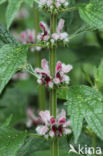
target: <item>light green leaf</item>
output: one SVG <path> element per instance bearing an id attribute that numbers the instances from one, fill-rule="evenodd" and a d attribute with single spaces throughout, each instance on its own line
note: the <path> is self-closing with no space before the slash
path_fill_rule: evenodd
<path id="1" fill-rule="evenodd" d="M 34 0 L 25 0 L 26 3 L 31 7 L 33 7 Z"/>
<path id="2" fill-rule="evenodd" d="M 8 0 L 0 0 L 0 5 L 7 1 Z"/>
<path id="3" fill-rule="evenodd" d="M 22 145 L 24 141 L 24 140 L 26 137 L 26 132 L 20 132 L 16 130 L 10 128 L 4 127 L 0 127 L 0 156 L 14 156 L 18 150 Z"/>
<path id="4" fill-rule="evenodd" d="M 93 113 L 89 115 L 88 113 L 87 117 L 85 117 L 86 120 L 89 126 L 97 135 L 97 136 L 103 140 L 103 113 L 101 114 L 100 114 Z"/>
<path id="5" fill-rule="evenodd" d="M 11 114 L 6 120 L 3 124 L 4 127 L 7 126 L 5 127 L 9 126 L 10 123 L 12 119 L 13 115 Z"/>
<path id="6" fill-rule="evenodd" d="M 7 45 L 3 46 L 0 50 L 0 93 L 11 78 L 15 72 L 21 68 L 22 68 L 23 64 L 24 66 L 26 62 L 27 50 L 24 46 L 21 45 L 16 47 L 14 47 L 16 46 Z"/>
<path id="7" fill-rule="evenodd" d="M 103 0 L 95 1 L 96 0 L 91 0 L 91 2 L 87 4 L 80 5 L 79 8 L 79 12 L 80 16 L 87 24 L 91 26 L 99 29 L 103 29 Z"/>
<path id="8" fill-rule="evenodd" d="M 83 86 L 72 87 L 69 89 L 67 94 L 68 94 L 66 98 L 67 100 L 66 104 L 67 106 L 68 115 L 72 116 L 71 117 L 71 122 L 75 138 L 75 142 L 77 142 L 78 139 L 81 132 L 83 119 L 84 118 L 90 120 L 88 119 L 94 115 L 92 114 L 95 114 L 95 118 L 93 118 L 92 127 L 94 122 L 94 127 L 93 129 L 95 133 L 99 136 L 102 135 L 101 138 L 103 138 L 103 133 L 98 134 L 100 133 L 99 132 L 103 131 L 103 124 L 101 124 L 101 126 L 98 127 L 99 131 L 97 131 L 96 128 L 95 124 L 96 116 L 97 115 L 101 113 L 102 115 L 103 111 L 103 98 L 100 92 L 98 92 L 95 90 L 87 86 L 81 85 Z M 89 127 L 91 122 L 88 121 Z M 100 124 L 100 122 L 98 118 L 99 126 Z"/>
<path id="9" fill-rule="evenodd" d="M 5 44 L 10 44 L 17 45 L 18 43 L 6 29 L 4 26 L 0 25 L 0 47 L 1 47 Z"/>
<path id="10" fill-rule="evenodd" d="M 20 8 L 22 3 L 23 3 L 23 0 L 9 0 L 9 3 L 7 9 L 6 16 L 7 28 L 8 30 L 11 25 L 16 15 Z"/>

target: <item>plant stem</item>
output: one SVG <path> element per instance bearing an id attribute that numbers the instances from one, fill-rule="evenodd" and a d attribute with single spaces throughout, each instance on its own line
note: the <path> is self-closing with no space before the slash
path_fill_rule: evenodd
<path id="1" fill-rule="evenodd" d="M 94 133 L 92 136 L 92 145 L 94 149 L 94 151 L 95 155 L 94 153 L 93 156 L 96 156 L 96 139 L 96 135 Z"/>
<path id="2" fill-rule="evenodd" d="M 56 89 L 54 88 L 50 90 L 50 111 L 51 115 L 55 117 L 56 119 L 56 112 L 57 104 Z M 55 75 L 56 59 L 56 51 L 55 47 L 51 47 L 50 50 L 50 60 L 49 58 L 50 64 L 50 73 L 53 78 Z M 58 140 L 58 139 L 56 136 L 51 142 L 51 156 L 59 156 L 59 148 L 58 143 L 59 145 Z M 50 33 L 52 34 L 56 32 L 56 29 L 57 19 L 56 15 L 52 14 L 51 13 L 50 26 Z"/>
<path id="3" fill-rule="evenodd" d="M 44 86 L 39 85 L 38 90 L 38 95 L 39 109 L 41 110 L 45 110 L 46 108 L 46 101 L 45 94 L 45 90 Z M 40 23 L 39 14 L 38 7 L 37 9 L 35 5 L 34 11 L 35 21 L 35 34 L 36 38 L 39 32 L 40 32 L 40 28 L 39 23 Z M 36 61 L 36 66 L 39 67 L 41 66 L 41 60 L 42 56 L 41 58 L 41 52 L 37 51 L 36 53 L 36 57 L 37 63 Z M 37 41 L 37 38 L 36 39 Z"/>

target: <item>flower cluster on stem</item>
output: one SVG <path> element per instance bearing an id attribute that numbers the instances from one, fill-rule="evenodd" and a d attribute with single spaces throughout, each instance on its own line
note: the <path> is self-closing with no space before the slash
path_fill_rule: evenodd
<path id="1" fill-rule="evenodd" d="M 55 0 L 55 2 L 52 0 L 41 0 L 37 3 L 39 3 L 39 8 L 41 8 L 47 10 L 47 11 L 52 13 L 53 11 L 55 14 L 60 12 L 64 9 L 68 7 L 69 3 L 67 0 Z"/>
<path id="2" fill-rule="evenodd" d="M 51 116 L 49 111 L 47 110 L 45 111 L 40 111 L 39 114 L 42 124 L 42 125 L 37 126 L 36 131 L 39 135 L 44 136 L 46 138 L 52 138 L 60 136 L 67 135 L 71 133 L 71 129 L 69 128 L 70 126 L 70 122 L 68 119 L 66 122 L 66 114 L 65 110 L 62 110 L 60 114 L 57 115 L 56 119 L 52 116 Z"/>
<path id="3" fill-rule="evenodd" d="M 20 33 L 20 35 L 16 34 L 14 34 L 14 37 L 22 44 L 30 44 L 28 43 L 35 44 L 36 43 L 36 39 L 35 30 L 27 29 L 26 30 Z M 34 52 L 35 51 L 40 51 L 41 49 L 41 47 L 32 47 L 31 46 L 30 51 Z"/>
<path id="4" fill-rule="evenodd" d="M 54 85 L 59 86 L 57 85 L 65 84 L 69 84 L 70 80 L 69 76 L 66 74 L 72 70 L 72 65 L 65 65 L 65 64 L 60 62 L 60 61 L 57 62 L 55 71 L 55 75 L 54 79 L 53 77 L 51 77 L 48 63 L 46 59 L 42 59 L 41 64 L 42 69 L 38 68 L 35 69 L 35 72 L 37 76 L 37 82 L 40 84 L 44 84 L 46 87 L 53 88 Z"/>
<path id="5" fill-rule="evenodd" d="M 63 42 L 64 45 L 68 43 L 69 41 L 69 36 L 67 32 L 62 32 L 62 30 L 64 26 L 64 20 L 62 19 L 60 19 L 58 25 L 56 29 L 56 32 L 52 34 L 50 34 L 50 31 L 48 27 L 44 22 L 40 22 L 40 28 L 41 28 L 43 32 L 42 33 L 38 35 L 38 40 L 44 42 L 46 42 L 47 46 L 54 46 L 58 44 L 58 43 L 62 44 Z"/>

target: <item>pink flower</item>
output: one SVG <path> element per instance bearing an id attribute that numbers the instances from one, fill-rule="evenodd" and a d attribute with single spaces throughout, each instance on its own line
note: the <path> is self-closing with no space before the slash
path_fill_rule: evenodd
<path id="1" fill-rule="evenodd" d="M 59 61 L 58 60 L 56 67 L 56 72 L 55 76 L 54 81 L 55 84 L 59 84 L 64 82 L 64 83 L 68 84 L 70 79 L 68 78 L 70 77 L 65 74 L 66 73 L 67 73 L 71 71 L 72 70 L 72 66 L 71 65 L 67 65 L 63 64 Z"/>
<path id="2" fill-rule="evenodd" d="M 32 43 L 30 44 L 35 44 L 36 38 L 37 38 L 38 41 L 38 34 L 37 37 L 35 35 L 35 30 L 32 30 L 28 29 L 26 30 L 20 33 L 22 34 L 19 35 L 15 33 L 14 36 L 19 42 L 23 44 L 27 44 Z M 30 47 L 30 51 L 34 52 L 36 49 L 36 51 L 40 51 L 41 49 L 41 47 Z"/>
<path id="3" fill-rule="evenodd" d="M 34 43 L 35 41 L 35 31 L 33 30 L 27 29 L 27 30 L 21 33 L 21 38 L 22 38 L 21 42 L 24 43 L 24 42 L 27 43 Z"/>
<path id="4" fill-rule="evenodd" d="M 36 129 L 37 133 L 40 135 L 45 135 L 47 133 L 48 129 L 48 127 L 46 126 L 38 126 Z"/>
<path id="5" fill-rule="evenodd" d="M 58 9 L 61 7 L 61 8 L 64 7 L 62 8 L 67 7 L 68 3 L 68 1 L 66 0 L 55 0 L 55 2 L 52 0 L 41 0 L 37 3 L 39 3 L 39 7 L 41 8 L 45 8 L 48 9 L 46 8 L 51 9 L 52 7 L 53 10 Z"/>
<path id="6" fill-rule="evenodd" d="M 59 39 L 59 35 L 56 33 L 54 33 L 53 32 L 52 37 L 54 40 L 58 40 Z"/>
<path id="7" fill-rule="evenodd" d="M 50 120 L 50 112 L 48 111 L 40 111 L 39 114 L 40 117 L 42 122 L 46 125 L 47 125 Z"/>
<path id="8" fill-rule="evenodd" d="M 53 88 L 53 84 L 57 84 L 55 85 L 63 83 L 69 84 L 70 79 L 68 75 L 65 75 L 72 70 L 72 66 L 70 65 L 66 65 L 62 63 L 59 61 L 58 61 L 56 65 L 56 69 L 55 78 L 53 79 L 50 75 L 49 66 L 47 61 L 45 60 L 47 59 L 43 59 L 41 62 L 41 65 L 42 69 L 38 68 L 35 69 L 35 73 L 37 74 L 37 82 L 40 84 L 44 84 L 47 88 L 47 86 L 51 88 Z"/>
<path id="9" fill-rule="evenodd" d="M 58 9 L 61 5 L 59 2 L 56 2 L 56 6 Z"/>
<path id="10" fill-rule="evenodd" d="M 39 113 L 42 124 L 43 122 L 43 127 L 42 125 L 37 127 L 36 131 L 37 131 L 38 134 L 44 136 L 46 138 L 50 137 L 52 138 L 56 136 L 60 136 L 67 135 L 71 133 L 71 130 L 69 129 L 70 123 L 69 119 L 67 122 L 66 119 L 66 114 L 65 110 L 62 110 L 60 114 L 58 114 L 56 119 L 52 116 L 50 116 L 50 112 L 46 110 L 47 111 L 42 111 Z"/>
<path id="11" fill-rule="evenodd" d="M 40 27 L 43 31 L 43 33 L 40 38 L 42 40 L 48 40 L 49 38 L 49 31 L 45 23 L 44 22 L 40 22 Z"/>
<path id="12" fill-rule="evenodd" d="M 37 125 L 41 123 L 41 122 L 40 118 L 36 117 L 32 109 L 33 108 L 28 108 L 26 114 L 27 112 L 27 116 L 29 119 L 26 124 L 28 128 L 32 127 L 33 125 Z"/>
<path id="13" fill-rule="evenodd" d="M 47 0 L 47 6 L 51 6 L 53 2 L 51 1 L 53 0 L 49 0 L 48 2 Z"/>
<path id="14" fill-rule="evenodd" d="M 35 73 L 38 75 L 38 79 L 37 82 L 41 84 L 44 84 L 47 88 L 47 86 L 51 88 L 53 87 L 53 85 L 52 78 L 51 78 L 49 69 L 48 62 L 47 63 L 46 59 L 43 59 L 41 63 L 41 65 L 42 69 L 38 68 L 35 69 Z"/>
<path id="15" fill-rule="evenodd" d="M 64 20 L 62 19 L 60 19 L 57 27 L 57 33 L 60 33 L 64 26 Z"/>
<path id="16" fill-rule="evenodd" d="M 51 117 L 50 120 L 50 124 L 52 125 L 56 123 L 56 121 L 54 117 Z"/>
<path id="17" fill-rule="evenodd" d="M 29 77 L 28 73 L 24 72 L 24 73 L 19 72 L 17 73 L 14 75 L 13 75 L 12 79 L 15 80 L 27 80 Z"/>

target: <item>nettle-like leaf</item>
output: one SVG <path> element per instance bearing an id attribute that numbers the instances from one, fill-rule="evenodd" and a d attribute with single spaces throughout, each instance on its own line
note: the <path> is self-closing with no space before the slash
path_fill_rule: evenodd
<path id="1" fill-rule="evenodd" d="M 103 86 L 103 61 L 102 61 L 97 69 L 95 66 L 94 71 L 93 75 L 94 74 L 95 81 L 98 85 Z"/>
<path id="2" fill-rule="evenodd" d="M 24 64 L 25 66 L 27 54 L 27 48 L 26 50 L 25 46 L 21 45 L 15 46 L 11 45 L 13 46 L 9 45 L 4 45 L 0 50 L 0 93 L 11 78 L 16 71 L 23 67 Z"/>
<path id="3" fill-rule="evenodd" d="M 67 105 L 67 109 L 68 115 L 72 116 L 71 117 L 71 121 L 72 127 L 74 134 L 75 138 L 75 142 L 77 142 L 78 139 L 81 132 L 83 120 L 85 118 L 89 126 L 97 135 L 98 136 L 102 139 L 103 139 L 103 118 L 99 118 L 101 117 L 99 116 L 103 114 L 103 98 L 100 92 L 98 92 L 92 88 L 91 88 L 87 86 L 81 85 L 83 86 L 70 87 L 72 88 L 68 89 L 66 94 L 65 94 L 67 102 L 65 104 Z M 64 97 L 61 94 L 62 98 Z"/>
<path id="4" fill-rule="evenodd" d="M 0 5 L 7 1 L 8 0 L 0 0 Z"/>
<path id="5" fill-rule="evenodd" d="M 26 137 L 26 134 L 28 133 L 24 132 L 20 132 L 16 130 L 6 127 L 0 127 L 0 156 L 14 156 L 16 154 L 18 150 L 22 145 Z"/>
<path id="6" fill-rule="evenodd" d="M 16 15 L 20 8 L 20 7 L 24 0 L 9 0 L 9 3 L 7 9 L 6 16 L 7 28 L 8 30 L 10 26 Z"/>
<path id="7" fill-rule="evenodd" d="M 0 25 L 0 47 L 1 47 L 5 44 L 11 44 L 18 45 L 18 43 L 14 38 L 9 32 L 10 31 L 7 31 L 5 27 L 2 25 Z"/>
<path id="8" fill-rule="evenodd" d="M 44 156 L 42 155 L 49 156 L 50 154 L 50 140 L 46 141 L 45 138 L 28 137 L 28 139 L 27 137 L 23 145 L 18 151 L 16 155 L 17 156 Z M 64 156 L 62 155 L 68 156 L 68 152 L 69 148 L 68 150 L 68 145 L 66 140 L 65 137 L 61 137 L 63 138 L 59 138 L 60 154 L 60 156 Z"/>
<path id="9" fill-rule="evenodd" d="M 85 22 L 91 26 L 99 29 L 103 29 L 103 0 L 91 0 L 90 3 L 81 5 L 79 7 L 79 12 L 80 16 Z"/>

